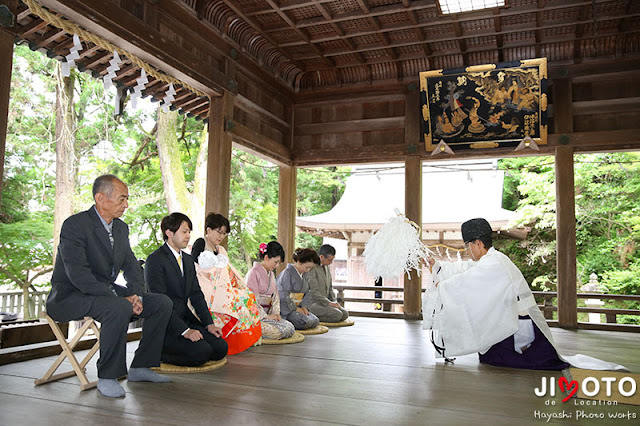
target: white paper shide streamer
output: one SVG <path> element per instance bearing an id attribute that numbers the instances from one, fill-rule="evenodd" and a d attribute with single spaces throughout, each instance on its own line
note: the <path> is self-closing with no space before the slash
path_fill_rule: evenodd
<path id="1" fill-rule="evenodd" d="M 113 54 L 113 58 L 109 62 L 110 65 L 107 68 L 107 73 L 104 77 L 103 80 L 105 91 L 109 90 L 113 85 L 112 79 L 116 77 L 116 72 L 120 69 L 118 64 L 122 61 L 121 60 L 117 52 L 114 49 Z"/>
<path id="2" fill-rule="evenodd" d="M 75 60 L 80 59 L 79 51 L 83 50 L 83 47 L 77 34 L 74 34 L 73 39 L 73 45 L 70 49 L 70 53 L 64 57 L 66 61 L 61 63 L 61 72 L 64 77 L 69 77 L 71 68 L 75 68 Z"/>
<path id="3" fill-rule="evenodd" d="M 134 86 L 133 91 L 130 96 L 130 100 L 132 108 L 135 109 L 137 108 L 137 100 L 142 97 L 142 91 L 144 90 L 145 86 L 148 82 L 148 80 L 145 69 L 142 67 L 140 77 L 136 80 L 137 84 Z"/>
<path id="4" fill-rule="evenodd" d="M 423 263 L 432 252 L 422 243 L 419 232 L 415 225 L 396 209 L 397 216 L 389 218 L 388 222 L 366 243 L 364 254 L 367 273 L 377 278 L 389 279 L 396 278 L 415 269 L 420 274 Z"/>
<path id="5" fill-rule="evenodd" d="M 176 92 L 172 83 L 171 84 L 170 82 L 169 87 L 161 104 L 161 106 L 164 112 L 167 113 L 169 112 L 169 107 L 171 103 L 175 100 L 175 96 Z"/>

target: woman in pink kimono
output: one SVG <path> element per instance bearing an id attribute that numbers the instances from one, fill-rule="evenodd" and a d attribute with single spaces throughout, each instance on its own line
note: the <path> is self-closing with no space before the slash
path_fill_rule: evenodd
<path id="1" fill-rule="evenodd" d="M 215 325 L 222 328 L 224 340 L 228 343 L 228 355 L 239 353 L 254 345 L 261 338 L 260 313 L 259 306 L 254 295 L 245 284 L 240 274 L 230 263 L 226 250 L 220 245 L 230 230 L 228 219 L 219 214 L 210 213 L 205 220 L 205 238 L 200 238 L 194 242 L 192 249 L 192 256 L 197 262 L 196 268 L 198 281 L 207 303 Z"/>
<path id="2" fill-rule="evenodd" d="M 259 256 L 260 262 L 254 262 L 253 268 L 249 271 L 246 277 L 247 286 L 255 293 L 259 305 L 261 326 L 263 338 L 273 340 L 278 340 L 291 337 L 295 332 L 295 328 L 291 323 L 280 316 L 280 303 L 274 271 L 285 257 L 285 252 L 281 245 L 275 240 L 267 244 L 261 243 L 259 249 Z"/>

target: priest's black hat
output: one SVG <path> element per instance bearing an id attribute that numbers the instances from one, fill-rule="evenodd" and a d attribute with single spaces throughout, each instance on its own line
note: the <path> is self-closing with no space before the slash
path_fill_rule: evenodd
<path id="1" fill-rule="evenodd" d="M 461 227 L 461 231 L 463 240 L 465 244 L 485 236 L 490 236 L 492 232 L 492 229 L 488 221 L 483 218 L 474 218 L 463 223 Z"/>

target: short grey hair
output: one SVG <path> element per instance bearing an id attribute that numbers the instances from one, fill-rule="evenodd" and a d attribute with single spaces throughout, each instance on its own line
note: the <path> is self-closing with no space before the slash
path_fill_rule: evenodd
<path id="1" fill-rule="evenodd" d="M 114 189 L 114 181 L 121 181 L 118 177 L 112 174 L 105 174 L 95 179 L 92 190 L 94 199 L 98 193 L 102 193 L 110 197 Z"/>

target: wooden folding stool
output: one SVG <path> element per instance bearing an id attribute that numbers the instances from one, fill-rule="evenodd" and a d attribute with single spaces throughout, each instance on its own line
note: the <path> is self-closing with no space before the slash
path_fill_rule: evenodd
<path id="1" fill-rule="evenodd" d="M 68 341 L 55 321 L 49 315 L 44 316 L 56 337 L 62 349 L 62 353 L 58 357 L 43 377 L 34 381 L 35 386 L 76 375 L 80 379 L 82 391 L 93 388 L 97 385 L 97 381 L 90 382 L 87 378 L 86 373 L 86 365 L 93 357 L 99 349 L 99 335 L 100 331 L 93 318 L 85 317 L 84 323 L 72 339 Z M 93 330 L 97 340 L 96 342 L 81 362 L 78 362 L 73 351 L 74 348 L 89 329 Z M 54 374 L 61 364 L 67 358 L 71 364 L 73 369 L 62 373 Z"/>

